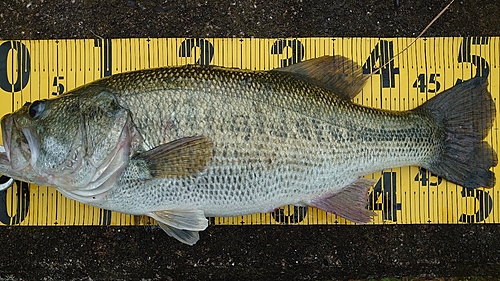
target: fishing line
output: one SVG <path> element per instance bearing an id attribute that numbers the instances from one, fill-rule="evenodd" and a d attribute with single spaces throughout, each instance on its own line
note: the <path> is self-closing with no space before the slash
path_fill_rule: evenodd
<path id="1" fill-rule="evenodd" d="M 405 51 L 414 44 L 417 40 L 421 38 L 426 31 L 431 27 L 438 18 L 440 18 L 443 13 L 451 6 L 454 1 L 455 0 L 451 0 L 451 2 L 441 10 L 441 12 L 436 16 L 434 18 L 422 31 L 414 40 L 399 52 L 388 61 L 380 67 L 369 74 L 371 75 L 367 76 L 370 77 L 374 75 L 379 73 L 380 69 L 382 69 L 394 61 L 395 58 Z"/>

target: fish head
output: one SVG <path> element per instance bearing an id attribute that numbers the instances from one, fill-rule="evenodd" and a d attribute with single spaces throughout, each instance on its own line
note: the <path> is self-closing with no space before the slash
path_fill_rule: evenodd
<path id="1" fill-rule="evenodd" d="M 16 179 L 40 185 L 47 185 L 69 191 L 91 189 L 117 177 L 127 164 L 131 145 L 133 141 L 131 116 L 128 110 L 120 105 L 114 95 L 104 89 L 88 87 L 52 99 L 35 101 L 31 103 L 27 103 L 15 112 L 5 115 L 1 120 L 2 135 L 5 152 L 0 154 L 0 174 L 10 176 Z"/>

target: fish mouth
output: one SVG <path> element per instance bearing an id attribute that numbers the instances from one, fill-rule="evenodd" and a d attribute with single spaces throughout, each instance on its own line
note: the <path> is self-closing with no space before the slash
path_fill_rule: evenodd
<path id="1" fill-rule="evenodd" d="M 38 158 L 39 152 L 39 142 L 30 128 L 24 128 L 19 126 L 13 117 L 10 114 L 3 117 L 1 121 L 2 134 L 5 152 L 0 153 L 0 164 L 5 165 L 9 165 L 13 171 L 20 171 L 31 165 L 33 168 Z"/>
<path id="2" fill-rule="evenodd" d="M 1 121 L 1 128 L 3 143 L 2 150 L 4 150 L 0 152 L 0 163 L 2 166 L 6 166 L 6 165 L 10 166 L 10 148 L 9 150 L 11 140 L 11 136 L 10 132 L 12 127 L 12 119 L 9 113 L 9 115 L 4 116 Z"/>
<path id="3" fill-rule="evenodd" d="M 3 165 L 3 166 L 8 165 L 10 161 L 9 160 L 6 151 L 6 147 L 0 145 L 0 166 Z"/>

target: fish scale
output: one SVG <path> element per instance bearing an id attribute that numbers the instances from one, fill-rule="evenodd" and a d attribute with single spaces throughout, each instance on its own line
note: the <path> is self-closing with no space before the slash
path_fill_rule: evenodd
<path id="1" fill-rule="evenodd" d="M 116 90 L 118 99 L 131 110 L 135 124 L 148 145 L 145 149 L 157 146 L 162 142 L 194 135 L 206 136 L 214 141 L 214 158 L 207 172 L 200 176 L 204 183 L 195 183 L 196 188 L 187 192 L 188 199 L 179 201 L 176 195 L 167 195 L 172 188 L 170 181 L 160 180 L 149 188 L 151 192 L 158 188 L 165 190 L 157 193 L 166 197 L 154 201 L 163 202 L 169 198 L 168 203 L 150 205 L 148 200 L 132 200 L 122 211 L 137 210 L 138 215 L 144 209 L 160 210 L 166 206 L 183 209 L 200 205 L 209 216 L 225 216 L 268 211 L 276 207 L 275 201 L 278 196 L 281 205 L 301 203 L 308 197 L 318 197 L 326 193 L 339 190 L 360 176 L 391 167 L 420 163 L 434 145 L 427 134 L 431 129 L 422 125 L 424 117 L 418 116 L 419 120 L 409 114 L 391 113 L 367 108 L 343 101 L 322 89 L 293 79 L 291 75 L 275 72 L 257 73 L 193 66 L 166 70 L 168 74 L 151 71 L 133 77 L 116 75 L 114 79 L 106 80 L 105 86 Z M 243 198 L 235 213 L 233 201 L 240 195 L 232 196 L 225 192 L 231 190 L 236 176 L 255 173 L 256 177 L 244 181 L 245 185 L 238 188 L 248 191 L 248 197 Z M 221 198 L 211 198 L 209 205 L 203 195 L 209 182 L 217 182 Z M 171 139 L 164 139 L 155 125 L 166 121 L 173 123 L 170 134 Z M 162 85 L 151 84 L 150 88 L 139 87 L 140 95 L 135 93 L 133 87 L 136 80 L 147 81 L 162 81 Z M 430 139 L 426 142 L 408 144 L 407 140 L 420 138 Z M 173 186 L 192 186 L 191 181 L 181 180 Z M 310 102 L 298 91 L 302 87 L 310 93 L 307 98 L 315 102 Z M 175 77 L 174 82 L 157 79 L 156 77 Z M 134 194 L 145 187 L 132 184 Z M 376 120 L 382 118 L 385 129 L 380 129 Z M 171 82 L 184 90 L 168 89 Z M 153 108 L 137 106 L 141 104 L 156 104 Z M 226 170 L 227 165 L 234 167 L 238 172 Z M 117 192 L 117 202 L 125 202 Z M 341 116 L 342 112 L 349 112 L 349 116 Z M 397 146 L 394 139 L 400 139 Z M 250 132 L 245 132 L 244 128 L 249 128 Z M 291 174 L 300 175 L 295 178 Z M 293 188 L 300 184 L 301 188 Z M 158 104 L 167 106 L 162 108 Z"/>

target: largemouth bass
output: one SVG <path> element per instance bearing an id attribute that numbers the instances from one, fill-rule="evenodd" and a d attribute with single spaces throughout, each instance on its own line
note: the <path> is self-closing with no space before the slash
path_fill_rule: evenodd
<path id="1" fill-rule="evenodd" d="M 199 233 L 209 225 L 205 216 L 233 216 L 269 211 L 288 204 L 313 206 L 360 223 L 369 222 L 373 213 L 367 210 L 367 193 L 375 181 L 362 176 L 381 170 L 410 165 L 421 166 L 446 179 L 468 188 L 494 187 L 496 175 L 489 169 L 497 164 L 496 152 L 484 141 L 495 119 L 495 107 L 484 78 L 474 78 L 437 95 L 414 110 L 399 112 L 376 109 L 355 104 L 349 100 L 360 92 L 367 80 L 359 65 L 343 56 L 313 59 L 273 71 L 252 71 L 191 65 L 138 71 L 118 74 L 84 85 L 56 98 L 28 103 L 15 112 L 4 116 L 1 123 L 5 152 L 0 153 L 0 173 L 27 182 L 54 187 L 69 198 L 98 207 L 130 214 L 151 216 L 171 236 L 191 246 L 199 240 Z"/>

